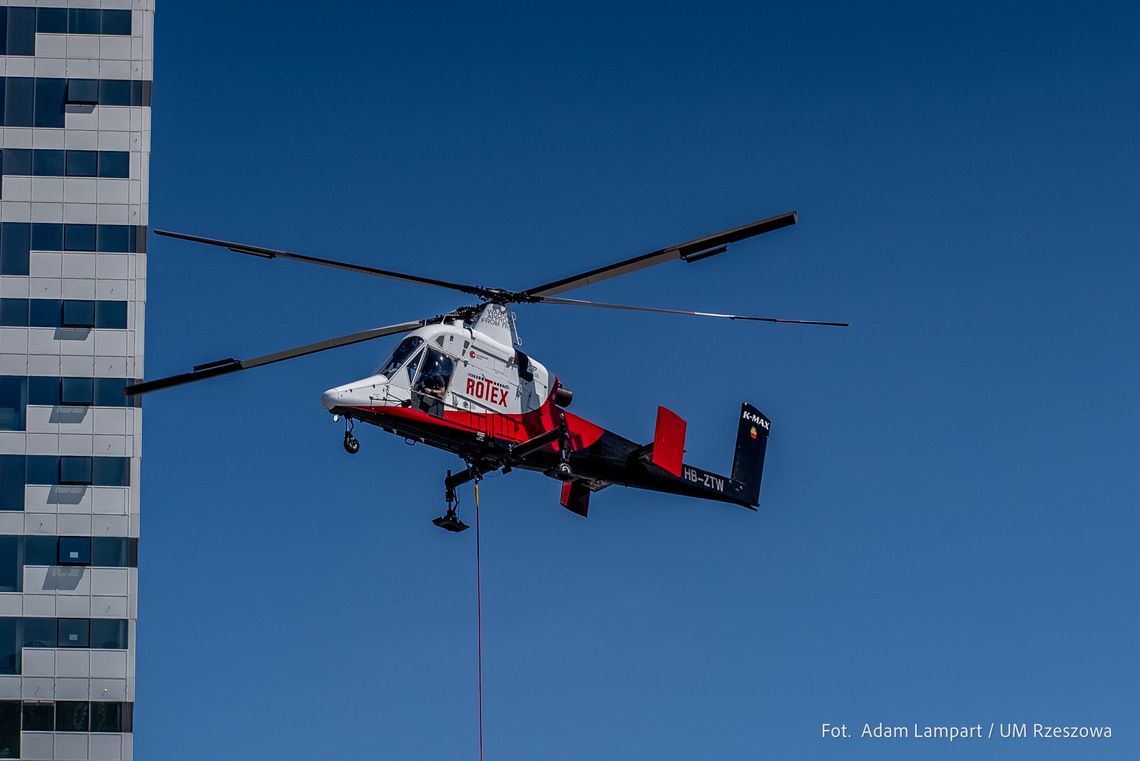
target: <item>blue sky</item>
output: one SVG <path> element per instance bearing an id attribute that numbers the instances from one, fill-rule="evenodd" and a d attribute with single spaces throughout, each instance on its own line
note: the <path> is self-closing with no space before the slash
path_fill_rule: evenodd
<path id="1" fill-rule="evenodd" d="M 752 401 L 774 421 L 759 513 L 615 487 L 596 496 L 586 521 L 558 507 L 558 484 L 523 472 L 482 485 L 486 741 L 488 759 L 646 759 L 1133 758 L 1137 756 L 1137 581 L 1138 259 L 1139 15 L 1131 4 L 834 3 L 447 6 L 200 3 L 161 2 L 157 13 L 151 225 L 516 289 L 793 208 L 801 222 L 696 266 L 670 265 L 579 291 L 581 298 L 853 322 L 849 331 L 740 324 L 533 306 L 518 308 L 524 347 L 576 391 L 574 411 L 631 438 L 649 440 L 658 403 L 688 419 L 688 460 L 713 470 L 728 470 L 739 402 Z M 154 395 L 146 400 L 136 747 L 139 758 L 475 758 L 474 536 L 435 529 L 448 455 L 358 427 L 363 452 L 350 458 L 319 400 L 321 390 L 365 375 L 395 343 L 381 341 Z M 150 377 L 448 310 L 459 303 L 447 293 L 151 240 L 146 371 Z M 819 739 L 821 722 L 900 724 L 1052 723 L 1112 725 L 1109 742 L 894 744 Z"/>

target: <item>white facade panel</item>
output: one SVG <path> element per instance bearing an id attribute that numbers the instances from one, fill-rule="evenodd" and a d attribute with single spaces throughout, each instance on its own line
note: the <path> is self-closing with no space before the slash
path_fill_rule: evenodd
<path id="1" fill-rule="evenodd" d="M 22 431 L 0 431 L 0 454 L 33 457 L 128 458 L 131 486 L 27 484 L 24 488 L 24 510 L 0 510 L 0 534 L 34 544 L 37 562 L 46 562 L 61 536 L 73 543 L 84 537 L 123 539 L 138 536 L 141 410 L 123 407 L 100 407 L 37 403 L 25 407 Z M 147 225 L 149 217 L 147 199 L 151 119 L 149 106 L 70 105 L 58 117 L 63 127 L 13 125 L 0 127 L 0 150 L 126 152 L 128 178 L 48 175 L 71 173 L 73 158 L 80 174 L 87 156 L 34 154 L 43 163 L 36 176 L 0 176 L 0 224 Z M 27 253 L 27 271 L 0 271 L 0 297 L 127 302 L 127 329 L 89 329 L 0 326 L 0 375 L 134 380 L 142 375 L 146 255 L 139 253 L 36 250 Z M 129 621 L 128 650 L 101 650 L 80 645 L 64 648 L 22 648 L 18 674 L 0 674 L 0 699 L 32 701 L 132 701 L 134 697 L 134 620 L 137 613 L 137 571 L 131 568 L 23 564 L 17 592 L 0 592 L 0 617 L 59 620 L 60 627 L 95 621 L 105 639 L 117 624 L 101 620 Z M 131 11 L 131 35 L 34 32 L 35 54 L 0 56 L 2 76 L 110 80 L 150 80 L 153 70 L 153 0 L 0 0 L 0 5 Z M 133 739 L 130 733 L 25 730 L 20 734 L 21 758 L 127 761 L 133 757 Z M 35 460 L 36 477 L 51 478 L 50 460 Z M 11 41 L 22 32 L 7 30 L 10 51 L 23 50 Z M 43 620 L 33 624 L 40 642 L 44 639 Z M 60 238 L 39 235 L 45 246 Z"/>

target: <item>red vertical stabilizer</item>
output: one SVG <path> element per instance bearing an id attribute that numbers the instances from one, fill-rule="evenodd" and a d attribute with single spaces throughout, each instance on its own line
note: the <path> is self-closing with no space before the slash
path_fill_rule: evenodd
<path id="1" fill-rule="evenodd" d="M 681 476 L 687 423 L 677 415 L 663 406 L 659 406 L 658 409 L 652 454 L 652 463 L 678 478 Z"/>
<path id="2" fill-rule="evenodd" d="M 580 516 L 587 517 L 591 492 L 581 480 L 572 480 L 563 482 L 561 497 L 561 505 Z"/>

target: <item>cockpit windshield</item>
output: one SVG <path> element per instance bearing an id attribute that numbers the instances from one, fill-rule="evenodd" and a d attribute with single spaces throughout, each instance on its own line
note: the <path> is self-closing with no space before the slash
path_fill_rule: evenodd
<path id="1" fill-rule="evenodd" d="M 409 359 L 424 342 L 423 338 L 419 336 L 409 336 L 402 341 L 396 348 L 390 358 L 377 370 L 376 374 L 385 376 L 390 379 L 395 372 Z"/>

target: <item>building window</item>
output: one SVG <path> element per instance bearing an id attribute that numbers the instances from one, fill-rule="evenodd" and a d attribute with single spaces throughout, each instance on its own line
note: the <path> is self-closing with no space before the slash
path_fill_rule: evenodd
<path id="1" fill-rule="evenodd" d="M 120 487 L 129 486 L 130 460 L 125 457 L 94 457 L 93 462 L 93 484 L 101 486 L 116 486 Z"/>
<path id="2" fill-rule="evenodd" d="M 0 455 L 0 510 L 9 511 L 22 511 L 24 507 L 25 477 L 26 457 L 22 455 Z"/>
<path id="3" fill-rule="evenodd" d="M 31 249 L 37 251 L 54 252 L 63 250 L 63 225 L 52 223 L 33 223 L 31 231 Z M 9 173 L 5 163 L 5 174 Z"/>
<path id="4" fill-rule="evenodd" d="M 96 106 L 99 101 L 99 80 L 73 79 L 69 79 L 67 86 L 67 93 L 66 98 L 68 104 Z"/>
<path id="5" fill-rule="evenodd" d="M 58 565 L 89 565 L 91 558 L 91 539 L 87 537 L 58 537 Z"/>
<path id="6" fill-rule="evenodd" d="M 61 456 L 59 460 L 59 471 L 58 482 L 62 485 L 93 485 L 92 463 L 93 457 Z"/>
<path id="7" fill-rule="evenodd" d="M 36 703 L 26 701 L 23 705 L 23 731 L 53 731 L 55 724 L 55 703 L 48 702 Z"/>
<path id="8" fill-rule="evenodd" d="M 87 619 L 68 619 L 60 618 L 58 622 L 58 646 L 62 648 L 85 648 L 90 646 L 90 627 L 91 621 Z"/>
<path id="9" fill-rule="evenodd" d="M 29 275 L 30 225 L 26 223 L 3 223 L 0 233 L 0 274 L 11 275 Z"/>
<path id="10" fill-rule="evenodd" d="M 26 536 L 25 541 L 25 564 L 32 565 L 50 566 L 55 564 L 58 555 L 57 544 L 57 537 L 51 536 Z"/>
<path id="11" fill-rule="evenodd" d="M 67 33 L 68 29 L 66 8 L 40 8 L 37 15 L 36 30 L 41 33 Z"/>
<path id="12" fill-rule="evenodd" d="M 32 175 L 37 176 L 63 176 L 65 172 L 65 152 L 61 150 L 32 150 Z"/>
<path id="13" fill-rule="evenodd" d="M 112 702 L 91 702 L 91 732 L 123 732 L 123 704 Z"/>
<path id="14" fill-rule="evenodd" d="M 104 151 L 98 153 L 98 177 L 103 178 L 129 178 L 129 153 L 121 151 Z"/>
<path id="15" fill-rule="evenodd" d="M 21 537 L 13 536 L 0 536 L 0 592 L 20 592 L 22 587 L 22 564 L 20 556 L 20 543 Z"/>
<path id="16" fill-rule="evenodd" d="M 35 80 L 35 91 L 34 126 L 61 128 L 65 127 L 65 98 L 67 83 L 66 79 L 39 78 Z"/>
<path id="17" fill-rule="evenodd" d="M 64 225 L 64 251 L 94 251 L 96 247 L 96 226 L 85 224 Z"/>
<path id="18" fill-rule="evenodd" d="M 62 305 L 59 300 L 43 299 L 29 299 L 29 326 L 34 327 L 60 327 Z"/>
<path id="19" fill-rule="evenodd" d="M 24 618 L 22 621 L 18 619 L 0 619 L 0 622 L 10 620 L 17 621 L 22 624 L 23 630 L 22 642 L 23 647 L 36 648 L 52 648 L 57 646 L 57 623 L 55 618 Z"/>
<path id="20" fill-rule="evenodd" d="M 126 620 L 116 619 L 90 619 L 90 647 L 102 649 L 128 649 L 128 628 Z"/>
<path id="21" fill-rule="evenodd" d="M 27 327 L 29 324 L 29 300 L 24 298 L 8 298 L 4 299 L 0 299 L 0 325 L 14 327 Z"/>
<path id="22" fill-rule="evenodd" d="M 19 618 L 0 618 L 0 674 L 13 675 L 20 673 L 20 658 L 19 639 L 18 635 L 20 622 Z"/>
<path id="23" fill-rule="evenodd" d="M 60 404 L 66 406 L 92 406 L 94 399 L 94 380 L 89 378 L 61 378 Z"/>
<path id="24" fill-rule="evenodd" d="M 11 7 L 7 9 L 4 54 L 11 55 L 32 56 L 35 52 L 36 9 L 27 7 Z"/>
<path id="25" fill-rule="evenodd" d="M 35 79 L 26 77 L 6 77 L 5 82 L 5 95 L 4 122 L 5 126 L 34 126 L 34 109 Z"/>
<path id="26" fill-rule="evenodd" d="M 92 328 L 96 326 L 95 315 L 95 302 L 91 300 L 63 300 L 62 305 L 61 327 L 78 328 Z"/>
<path id="27" fill-rule="evenodd" d="M 61 732 L 88 732 L 90 725 L 89 720 L 90 704 L 86 702 L 57 701 L 56 706 L 56 717 L 55 730 Z"/>
<path id="28" fill-rule="evenodd" d="M 0 376 L 0 431 L 23 431 L 26 426 L 25 416 L 26 412 L 28 389 L 27 379 L 11 376 Z"/>
<path id="29" fill-rule="evenodd" d="M 20 728 L 21 706 L 19 701 L 0 700 L 0 758 L 18 758 L 20 754 Z"/>
<path id="30" fill-rule="evenodd" d="M 95 306 L 95 327 L 109 329 L 127 329 L 127 301 L 96 301 Z"/>

